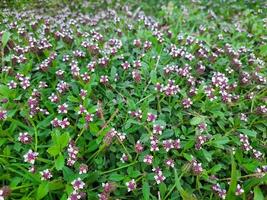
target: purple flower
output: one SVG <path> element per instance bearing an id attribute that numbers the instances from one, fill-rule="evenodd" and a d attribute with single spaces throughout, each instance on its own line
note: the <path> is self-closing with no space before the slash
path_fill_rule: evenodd
<path id="1" fill-rule="evenodd" d="M 132 191 L 136 189 L 136 183 L 134 179 L 130 180 L 132 181 L 126 182 L 126 187 L 127 185 L 128 192 Z"/>

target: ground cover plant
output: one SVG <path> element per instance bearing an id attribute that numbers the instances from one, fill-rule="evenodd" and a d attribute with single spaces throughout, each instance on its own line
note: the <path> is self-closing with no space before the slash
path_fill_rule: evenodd
<path id="1" fill-rule="evenodd" d="M 267 28 L 266 3 L 262 1 L 151 1 L 75 1 L 71 2 L 43 1 L 17 2 L 7 1 L 2 3 L 0 22 L 1 54 L 0 97 L 0 199 L 46 200 L 111 199 L 138 199 L 150 200 L 185 199 L 189 200 L 204 199 L 245 199 L 264 200 L 267 196 L 267 164 L 266 160 L 267 144 L 267 107 L 266 70 L 267 52 Z"/>

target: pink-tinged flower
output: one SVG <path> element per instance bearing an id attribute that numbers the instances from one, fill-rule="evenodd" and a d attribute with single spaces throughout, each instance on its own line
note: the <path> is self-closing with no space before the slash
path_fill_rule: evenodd
<path id="1" fill-rule="evenodd" d="M 103 74 L 100 78 L 100 83 L 107 84 L 109 81 L 108 76 L 104 75 Z"/>
<path id="2" fill-rule="evenodd" d="M 17 87 L 17 83 L 13 80 L 12 80 L 6 85 L 10 88 L 8 89 L 16 89 Z"/>
<path id="3" fill-rule="evenodd" d="M 63 93 L 67 91 L 69 89 L 70 85 L 67 83 L 63 81 L 60 81 L 57 85 L 56 89 L 59 93 Z"/>
<path id="4" fill-rule="evenodd" d="M 18 139 L 21 143 L 26 144 L 28 144 L 32 142 L 32 138 L 29 134 L 28 132 L 23 132 L 25 133 L 19 133 L 19 135 Z"/>
<path id="5" fill-rule="evenodd" d="M 212 185 L 212 190 L 217 193 L 217 194 L 221 199 L 225 199 L 226 197 L 226 190 L 221 188 L 219 184 L 214 184 L 216 185 Z"/>
<path id="6" fill-rule="evenodd" d="M 79 168 L 79 174 L 86 174 L 88 171 L 88 165 L 84 164 L 81 164 Z"/>
<path id="7" fill-rule="evenodd" d="M 59 101 L 59 98 L 56 94 L 52 93 L 48 98 L 51 102 L 56 103 Z"/>
<path id="8" fill-rule="evenodd" d="M 98 199 L 101 200 L 108 200 L 109 199 L 109 195 L 104 192 L 99 194 L 98 195 Z"/>
<path id="9" fill-rule="evenodd" d="M 62 70 L 57 70 L 56 73 L 57 77 L 62 78 L 64 77 L 64 71 Z"/>
<path id="10" fill-rule="evenodd" d="M 36 168 L 33 164 L 28 170 L 29 172 L 34 173 L 36 172 Z"/>
<path id="11" fill-rule="evenodd" d="M 118 139 L 122 142 L 126 139 L 126 134 L 125 133 L 117 132 Z"/>
<path id="12" fill-rule="evenodd" d="M 135 145 L 135 149 L 136 153 L 140 153 L 143 152 L 144 148 L 140 140 L 138 140 Z"/>
<path id="13" fill-rule="evenodd" d="M 40 172 L 41 176 L 41 180 L 48 180 L 52 178 L 52 175 L 49 169 L 46 169 Z"/>
<path id="14" fill-rule="evenodd" d="M 67 200 L 78 200 L 82 198 L 82 197 L 80 193 L 81 192 L 79 192 L 75 190 L 70 194 L 70 195 Z"/>
<path id="15" fill-rule="evenodd" d="M 81 76 L 82 80 L 86 82 L 87 84 L 89 82 L 91 77 L 90 76 L 86 71 L 85 73 L 81 74 Z"/>
<path id="16" fill-rule="evenodd" d="M 115 183 L 109 182 L 105 183 L 102 183 L 102 188 L 103 186 L 104 193 L 108 194 L 112 192 L 113 191 L 115 191 L 116 187 Z"/>
<path id="17" fill-rule="evenodd" d="M 154 175 L 154 179 L 155 179 L 157 184 L 159 184 L 163 182 L 166 178 L 162 173 L 162 171 L 160 171 Z"/>
<path id="18" fill-rule="evenodd" d="M 139 71 L 138 70 L 134 70 L 133 72 L 132 70 L 132 76 L 135 81 L 135 82 L 139 83 L 141 80 L 141 75 Z"/>
<path id="19" fill-rule="evenodd" d="M 140 68 L 142 65 L 140 60 L 136 60 L 136 62 L 135 60 L 133 66 L 136 68 Z"/>
<path id="20" fill-rule="evenodd" d="M 157 115 L 150 113 L 148 113 L 147 116 L 147 120 L 148 122 L 152 122 L 156 120 L 157 116 Z"/>
<path id="21" fill-rule="evenodd" d="M 168 167 L 170 167 L 174 168 L 174 160 L 170 158 L 166 160 L 165 163 Z"/>
<path id="22" fill-rule="evenodd" d="M 74 180 L 71 182 L 71 183 L 73 187 L 74 190 L 77 190 L 84 189 L 85 185 L 85 183 L 80 179 L 82 178 L 78 178 Z"/>
<path id="23" fill-rule="evenodd" d="M 0 120 L 5 120 L 7 117 L 7 111 L 0 107 Z"/>
<path id="24" fill-rule="evenodd" d="M 246 122 L 248 121 L 248 118 L 246 114 L 242 113 L 240 113 L 240 120 Z"/>
<path id="25" fill-rule="evenodd" d="M 239 134 L 240 141 L 242 145 L 242 147 L 245 151 L 249 151 L 252 150 L 252 145 L 251 147 L 250 143 L 248 139 L 248 136 L 243 134 Z"/>
<path id="26" fill-rule="evenodd" d="M 130 180 L 132 181 L 126 182 L 126 187 L 127 185 L 128 192 L 132 191 L 136 189 L 136 183 L 134 179 Z"/>
<path id="27" fill-rule="evenodd" d="M 197 162 L 195 159 L 192 163 L 192 169 L 193 173 L 194 173 L 198 175 L 202 173 L 203 171 L 202 164 Z"/>
<path id="28" fill-rule="evenodd" d="M 238 196 L 244 193 L 244 189 L 242 188 L 241 188 L 240 184 L 237 184 L 237 189 L 236 187 L 235 195 Z"/>
<path id="29" fill-rule="evenodd" d="M 28 77 L 21 77 L 20 80 L 20 85 L 24 90 L 28 88 L 30 85 L 30 80 L 29 82 L 30 78 Z"/>
<path id="30" fill-rule="evenodd" d="M 157 134 L 161 135 L 162 133 L 162 129 L 163 131 L 164 126 L 154 124 L 153 127 L 153 134 Z"/>
<path id="31" fill-rule="evenodd" d="M 70 125 L 70 121 L 69 123 L 68 118 L 65 118 L 59 122 L 59 126 L 63 129 L 69 126 Z"/>
<path id="32" fill-rule="evenodd" d="M 190 98 L 186 98 L 182 100 L 182 104 L 184 108 L 190 108 L 193 103 Z"/>
<path id="33" fill-rule="evenodd" d="M 203 122 L 198 125 L 198 129 L 200 133 L 205 132 L 203 131 L 207 130 L 207 124 Z"/>
<path id="34" fill-rule="evenodd" d="M 123 153 L 120 159 L 122 163 L 124 163 L 128 161 L 128 156 L 124 153 Z"/>
<path id="35" fill-rule="evenodd" d="M 95 71 L 96 63 L 97 62 L 94 61 L 90 62 L 87 66 L 88 71 L 93 72 Z"/>
<path id="36" fill-rule="evenodd" d="M 158 142 L 159 144 L 159 142 L 156 136 L 151 136 L 150 139 L 150 143 L 151 147 L 150 145 L 150 151 L 159 151 Z"/>
<path id="37" fill-rule="evenodd" d="M 86 97 L 87 93 L 87 91 L 83 89 L 82 89 L 80 91 L 80 96 L 83 101 Z"/>
<path id="38" fill-rule="evenodd" d="M 174 148 L 173 144 L 173 140 L 171 139 L 167 140 L 164 140 L 162 143 L 163 147 L 167 152 L 171 149 Z"/>
<path id="39" fill-rule="evenodd" d="M 126 70 L 129 69 L 131 67 L 129 63 L 127 61 L 121 64 L 121 65 L 125 71 Z"/>
<path id="40" fill-rule="evenodd" d="M 57 127 L 61 126 L 60 125 L 60 121 L 62 121 L 56 118 L 51 121 L 52 126 Z"/>
<path id="41" fill-rule="evenodd" d="M 33 152 L 31 149 L 23 156 L 24 158 L 24 162 L 27 162 L 33 165 L 35 162 L 35 161 L 37 158 L 39 154 L 37 152 Z"/>
<path id="42" fill-rule="evenodd" d="M 145 155 L 143 161 L 145 163 L 149 165 L 151 165 L 153 161 L 153 156 L 151 155 Z"/>
<path id="43" fill-rule="evenodd" d="M 134 117 L 138 119 L 139 120 L 143 119 L 142 118 L 142 111 L 140 110 L 136 110 L 138 111 L 129 111 L 129 114 Z"/>
<path id="44" fill-rule="evenodd" d="M 195 148 L 196 150 L 200 150 L 202 147 L 202 146 L 207 140 L 208 139 L 207 136 L 202 135 L 198 135 L 200 136 L 197 136 L 196 145 L 195 143 Z"/>
<path id="45" fill-rule="evenodd" d="M 79 115 L 86 113 L 87 113 L 87 111 L 83 105 L 79 105 L 79 109 L 77 113 Z"/>
<path id="46" fill-rule="evenodd" d="M 255 159 L 259 159 L 263 158 L 263 153 L 254 149 L 252 149 L 253 155 L 253 157 L 257 158 Z"/>
<path id="47" fill-rule="evenodd" d="M 181 148 L 180 139 L 175 139 L 177 140 L 173 140 L 172 145 L 173 143 L 173 148 L 176 149 L 180 149 Z"/>
<path id="48" fill-rule="evenodd" d="M 94 114 L 87 113 L 85 116 L 85 119 L 87 123 L 94 121 L 93 120 Z"/>
<path id="49" fill-rule="evenodd" d="M 67 150 L 69 158 L 68 157 L 67 165 L 69 166 L 73 166 L 75 163 L 78 157 L 79 149 L 75 144 L 76 143 L 72 140 L 71 140 L 68 145 L 68 149 Z"/>
<path id="50" fill-rule="evenodd" d="M 68 106 L 65 102 L 64 104 L 58 106 L 58 110 L 57 108 L 59 114 L 63 113 L 66 114 L 67 114 L 68 110 L 67 112 Z"/>
<path id="51" fill-rule="evenodd" d="M 141 48 L 142 43 L 140 39 L 136 39 L 133 41 L 133 45 L 139 48 L 140 46 Z"/>

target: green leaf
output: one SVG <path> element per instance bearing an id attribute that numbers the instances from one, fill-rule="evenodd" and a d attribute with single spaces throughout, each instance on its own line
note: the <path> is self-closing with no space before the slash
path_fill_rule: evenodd
<path id="1" fill-rule="evenodd" d="M 70 138 L 69 134 L 70 133 L 67 132 L 63 133 L 60 137 L 59 135 L 59 140 L 61 149 L 62 149 L 68 145 Z"/>
<path id="2" fill-rule="evenodd" d="M 196 125 L 201 124 L 199 123 L 203 122 L 204 119 L 201 117 L 194 117 L 190 120 L 190 124 L 195 126 Z"/>
<path id="3" fill-rule="evenodd" d="M 88 177 L 90 177 L 90 179 L 86 182 L 89 184 L 94 183 L 97 179 L 98 181 L 98 179 L 100 176 L 100 172 L 98 171 L 93 171 L 95 172 L 88 173 Z"/>
<path id="4" fill-rule="evenodd" d="M 263 194 L 261 190 L 257 185 L 254 189 L 254 200 L 264 200 L 264 198 Z"/>
<path id="5" fill-rule="evenodd" d="M 37 194 L 36 196 L 37 200 L 39 200 L 43 198 L 48 194 L 49 190 L 49 186 L 48 182 L 42 182 L 39 186 L 37 190 Z"/>
<path id="6" fill-rule="evenodd" d="M 69 168 L 65 166 L 62 168 L 64 180 L 68 182 L 69 182 L 75 179 L 75 173 Z"/>
<path id="7" fill-rule="evenodd" d="M 143 181 L 142 191 L 144 200 L 149 200 L 150 190 L 149 184 L 145 181 Z"/>
<path id="8" fill-rule="evenodd" d="M 109 179 L 112 181 L 120 181 L 124 179 L 124 175 L 119 174 L 115 173 L 114 173 L 110 175 Z"/>
<path id="9" fill-rule="evenodd" d="M 165 183 L 161 182 L 163 183 L 160 183 L 159 188 L 160 194 L 162 197 L 165 196 L 166 191 L 167 193 L 167 188 Z"/>
<path id="10" fill-rule="evenodd" d="M 11 33 L 9 32 L 4 32 L 2 36 L 2 47 L 4 48 L 9 40 L 11 35 Z"/>
<path id="11" fill-rule="evenodd" d="M 236 163 L 234 159 L 234 157 L 231 153 L 231 180 L 228 192 L 227 191 L 227 195 L 226 199 L 235 199 L 235 192 L 237 184 L 237 174 Z"/>
<path id="12" fill-rule="evenodd" d="M 153 69 L 150 73 L 150 78 L 152 83 L 155 84 L 157 83 L 157 72 L 154 70 Z"/>
<path id="13" fill-rule="evenodd" d="M 236 129 L 239 131 L 247 135 L 247 136 L 256 137 L 257 133 L 257 132 L 253 130 L 243 129 Z"/>
<path id="14" fill-rule="evenodd" d="M 56 145 L 52 145 L 54 146 L 49 147 L 47 151 L 50 155 L 55 156 L 59 154 L 60 152 L 60 146 Z"/>
<path id="15" fill-rule="evenodd" d="M 64 158 L 62 154 L 60 154 L 55 161 L 55 166 L 57 170 L 61 170 L 64 166 Z"/>

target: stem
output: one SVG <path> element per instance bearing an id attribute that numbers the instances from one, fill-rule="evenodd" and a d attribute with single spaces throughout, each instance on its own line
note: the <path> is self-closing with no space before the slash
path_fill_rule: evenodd
<path id="1" fill-rule="evenodd" d="M 130 166 L 134 165 L 138 162 L 135 161 L 131 163 L 117 168 L 115 169 L 109 170 L 101 173 L 101 175 L 110 173 L 116 171 L 120 170 L 121 169 L 126 168 Z"/>
<path id="2" fill-rule="evenodd" d="M 37 129 L 32 119 L 29 119 L 29 121 L 33 127 L 34 128 L 35 142 L 35 152 L 37 152 L 38 146 L 38 134 Z"/>
<path id="3" fill-rule="evenodd" d="M 253 177 L 261 176 L 263 173 L 262 173 L 258 172 L 260 173 L 255 173 L 242 176 L 239 177 L 239 179 L 241 179 Z M 230 176 L 229 178 L 224 178 L 218 180 L 222 181 L 230 181 L 231 180 Z"/>

